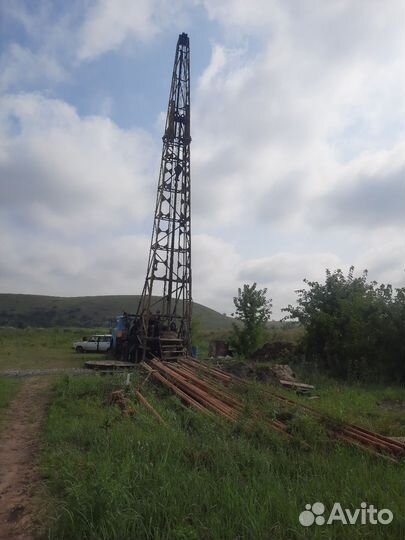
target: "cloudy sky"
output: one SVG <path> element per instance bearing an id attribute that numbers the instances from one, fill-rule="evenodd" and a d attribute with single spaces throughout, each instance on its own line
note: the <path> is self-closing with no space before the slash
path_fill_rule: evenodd
<path id="1" fill-rule="evenodd" d="M 322 279 L 326 268 L 368 268 L 370 278 L 404 287 L 405 155 L 405 2 L 401 0 L 68 0 L 4 0 L 0 8 L 0 292 L 36 293 L 66 296 L 139 293 L 143 283 L 151 231 L 165 113 L 177 35 L 184 31 L 190 35 L 192 60 L 192 188 L 194 300 L 229 314 L 238 286 L 255 281 L 268 288 L 274 304 L 274 318 L 280 318 L 280 308 L 293 301 L 303 278 Z"/>

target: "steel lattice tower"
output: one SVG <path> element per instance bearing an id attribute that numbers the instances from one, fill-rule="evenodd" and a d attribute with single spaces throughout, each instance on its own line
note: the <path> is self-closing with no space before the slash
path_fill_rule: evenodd
<path id="1" fill-rule="evenodd" d="M 188 35 L 184 33 L 179 36 L 177 44 L 163 141 L 163 145 L 153 229 L 146 278 L 138 311 L 142 319 L 143 333 L 146 338 L 150 335 L 150 319 L 160 310 L 159 320 L 168 328 L 175 331 L 189 353 L 191 346 L 191 242 L 190 183 L 190 52 Z"/>

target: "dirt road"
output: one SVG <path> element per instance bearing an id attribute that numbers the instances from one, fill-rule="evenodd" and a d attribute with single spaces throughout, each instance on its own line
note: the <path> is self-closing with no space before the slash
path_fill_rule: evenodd
<path id="1" fill-rule="evenodd" d="M 33 540 L 33 530 L 36 525 L 34 517 L 33 500 L 39 479 L 38 462 L 41 429 L 45 416 L 49 393 L 49 387 L 52 380 L 50 377 L 26 379 L 16 397 L 10 405 L 0 432 L 0 540 Z"/>

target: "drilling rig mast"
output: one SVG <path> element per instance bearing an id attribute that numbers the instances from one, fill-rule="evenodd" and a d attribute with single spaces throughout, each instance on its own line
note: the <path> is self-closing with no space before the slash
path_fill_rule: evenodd
<path id="1" fill-rule="evenodd" d="M 177 44 L 163 141 L 163 145 L 152 236 L 145 283 L 138 309 L 138 314 L 141 326 L 140 331 L 142 343 L 143 357 L 150 351 L 156 350 L 156 339 L 166 335 L 167 346 L 174 356 L 181 350 L 189 353 L 191 348 L 191 235 L 190 190 L 190 51 L 188 35 L 184 33 L 179 35 Z"/>

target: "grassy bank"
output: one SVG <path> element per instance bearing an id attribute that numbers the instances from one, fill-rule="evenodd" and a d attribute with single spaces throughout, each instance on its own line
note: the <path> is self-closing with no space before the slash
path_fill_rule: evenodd
<path id="1" fill-rule="evenodd" d="M 167 426 L 160 425 L 141 405 L 136 404 L 134 417 L 124 417 L 118 408 L 107 404 L 111 390 L 122 383 L 119 378 L 93 376 L 65 378 L 56 385 L 46 428 L 43 470 L 48 485 L 50 522 L 44 536 L 55 539 L 118 540 L 143 539 L 166 540 L 209 540 L 330 539 L 398 539 L 403 537 L 402 503 L 405 492 L 401 466 L 380 460 L 329 439 L 322 428 L 306 417 L 291 418 L 291 431 L 311 443 L 311 450 L 306 450 L 296 441 L 290 442 L 276 432 L 271 432 L 260 423 L 248 430 L 244 423 L 234 426 L 210 420 L 182 406 L 176 398 L 159 387 L 145 386 L 143 391 L 165 419 Z M 346 525 L 337 524 L 304 528 L 297 520 L 305 504 L 322 501 L 329 510 L 335 501 L 352 510 L 365 501 L 379 508 L 390 508 L 396 519 L 389 525 Z M 263 416 L 272 414 L 273 404 L 251 389 L 248 401 L 250 406 L 260 405 Z"/>

